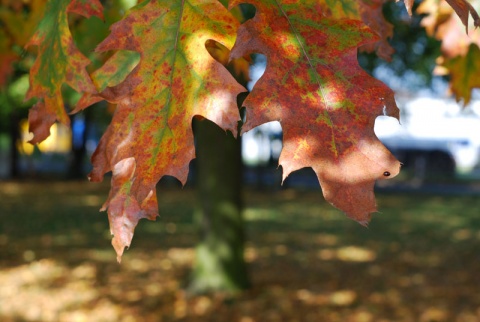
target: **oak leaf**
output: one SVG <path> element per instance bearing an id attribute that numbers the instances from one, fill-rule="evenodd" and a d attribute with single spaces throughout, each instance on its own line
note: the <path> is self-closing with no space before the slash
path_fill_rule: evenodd
<path id="1" fill-rule="evenodd" d="M 99 93 L 83 93 L 83 94 L 77 103 L 72 113 L 76 113 L 86 108 L 95 103 L 105 99 L 105 93 L 100 94 L 109 88 L 113 88 L 123 82 L 126 78 L 138 64 L 140 57 L 137 52 L 124 50 L 119 50 L 114 53 L 107 59 L 101 67 L 90 74 L 92 80 L 98 92 Z"/>
<path id="2" fill-rule="evenodd" d="M 73 11 L 88 17 L 93 14 L 101 16 L 98 8 L 102 6 L 96 1 L 82 1 L 83 5 L 76 5 L 80 0 L 60 0 L 48 2 L 45 9 L 45 14 L 35 33 L 26 46 L 38 46 L 38 54 L 30 73 L 30 86 L 26 99 L 35 98 L 39 99 L 29 113 L 29 130 L 35 134 L 30 143 L 38 143 L 49 136 L 49 128 L 57 120 L 68 125 L 70 121 L 65 109 L 62 94 L 62 85 L 66 83 L 79 92 L 95 93 L 96 90 L 85 68 L 90 62 L 77 48 L 73 42 L 68 23 L 67 13 Z"/>
<path id="3" fill-rule="evenodd" d="M 323 16 L 338 19 L 344 19 L 344 18 L 360 20 L 364 22 L 368 27 L 378 34 L 379 38 L 377 41 L 368 43 L 360 47 L 360 50 L 370 52 L 375 52 L 378 56 L 387 61 L 391 61 L 391 56 L 394 52 L 388 41 L 393 35 L 393 25 L 386 20 L 383 14 L 382 9 L 385 0 L 360 0 L 356 1 L 348 0 L 333 1 L 329 0 L 318 1 L 319 10 Z"/>
<path id="4" fill-rule="evenodd" d="M 209 119 L 224 129 L 236 134 L 240 118 L 236 100 L 238 94 L 245 91 L 219 62 L 212 58 L 205 45 L 209 41 L 216 41 L 229 48 L 233 45 L 238 22 L 218 1 L 197 0 L 185 1 L 145 1 L 130 10 L 122 20 L 112 25 L 110 35 L 97 47 L 97 51 L 126 50 L 140 53 L 140 61 L 124 81 L 116 86 L 105 88 L 101 93 L 102 97 L 118 104 L 111 123 L 101 140 L 92 158 L 94 168 L 89 176 L 92 181 L 101 181 L 106 172 L 113 170 L 111 194 L 104 206 L 108 211 L 113 237 L 112 242 L 120 259 L 124 248 L 130 245 L 134 228 L 140 218 L 154 219 L 157 215 L 156 194 L 155 186 L 162 177 L 168 175 L 177 177 L 184 185 L 187 179 L 189 163 L 194 157 L 194 143 L 191 125 L 193 117 L 197 116 Z M 104 73 L 111 73 L 107 67 L 94 76 L 99 81 Z"/>
<path id="5" fill-rule="evenodd" d="M 471 92 L 473 88 L 480 88 L 480 48 L 475 44 L 471 44 L 466 56 L 458 56 L 445 62 L 443 66 L 447 68 L 451 78 L 450 82 L 452 91 L 458 101 L 462 99 L 466 106 L 471 100 Z"/>
<path id="6" fill-rule="evenodd" d="M 302 5 L 295 1 L 285 1 L 233 0 L 230 7 L 246 1 L 257 8 L 256 16 L 239 27 L 236 44 L 232 49 L 231 57 L 236 58 L 252 53 L 261 53 L 267 56 L 266 70 L 242 105 L 246 108 L 246 122 L 242 129 L 242 133 L 268 121 L 280 121 L 283 131 L 284 145 L 279 162 L 283 169 L 283 180 L 293 171 L 306 167 L 312 167 L 316 173 L 326 199 L 352 218 L 365 225 L 376 208 L 373 190 L 375 180 L 394 176 L 399 173 L 400 164 L 374 135 L 373 127 L 376 116 L 387 114 L 398 118 L 398 111 L 392 91 L 384 84 L 368 75 L 357 63 L 357 47 L 379 40 L 378 36 L 359 20 L 333 19 L 323 15 L 317 1 L 301 1 Z"/>
<path id="7" fill-rule="evenodd" d="M 394 51 L 393 47 L 389 44 L 388 40 L 393 37 L 393 25 L 386 20 L 382 12 L 382 8 L 385 1 L 383 0 L 367 0 L 363 1 L 359 1 L 359 10 L 363 22 L 381 37 L 378 41 L 367 44 L 360 47 L 360 51 L 375 52 L 381 58 L 387 61 L 391 61 L 391 56 L 393 55 Z"/>

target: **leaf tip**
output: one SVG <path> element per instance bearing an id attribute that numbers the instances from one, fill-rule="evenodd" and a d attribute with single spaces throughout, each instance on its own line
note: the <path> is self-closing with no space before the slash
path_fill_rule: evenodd
<path id="1" fill-rule="evenodd" d="M 368 220 L 361 220 L 356 222 L 358 222 L 358 223 L 366 228 L 369 228 L 369 226 L 368 226 L 370 221 Z"/>
<path id="2" fill-rule="evenodd" d="M 29 141 L 26 142 L 29 143 L 33 145 L 35 145 L 41 142 L 46 139 L 46 137 L 48 137 L 50 132 L 48 132 L 48 135 L 44 138 L 40 138 L 38 135 L 34 135 Z M 31 131 L 30 134 L 32 133 Z"/>
<path id="3" fill-rule="evenodd" d="M 122 256 L 124 251 L 127 246 L 128 249 L 128 245 L 125 245 L 127 244 L 121 242 L 115 235 L 112 240 L 112 245 L 117 255 L 116 259 L 119 264 L 121 263 Z"/>

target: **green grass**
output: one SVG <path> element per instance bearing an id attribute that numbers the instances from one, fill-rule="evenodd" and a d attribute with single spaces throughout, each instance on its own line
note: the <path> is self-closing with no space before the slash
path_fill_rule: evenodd
<path id="1" fill-rule="evenodd" d="M 121 265 L 117 264 L 111 246 L 107 215 L 98 211 L 108 193 L 108 185 L 82 182 L 7 183 L 0 184 L 0 321 L 69 321 L 78 316 L 94 321 L 382 321 L 480 321 L 480 200 L 476 197 L 399 194 L 379 194 L 377 198 L 380 212 L 374 215 L 368 230 L 347 218 L 324 201 L 319 191 L 245 192 L 245 212 L 247 236 L 246 256 L 253 285 L 252 289 L 228 302 L 217 296 L 186 297 L 180 288 L 188 277 L 198 236 L 194 216 L 197 195 L 190 189 L 159 189 L 160 218 L 155 222 L 143 220 L 138 225 L 131 249 L 126 251 Z M 28 307 L 17 304 L 25 301 L 30 303 Z M 57 299 L 49 302 L 45 298 Z"/>

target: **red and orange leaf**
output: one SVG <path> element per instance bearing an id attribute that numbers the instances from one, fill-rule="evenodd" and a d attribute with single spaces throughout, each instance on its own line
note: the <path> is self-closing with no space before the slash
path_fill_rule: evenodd
<path id="1" fill-rule="evenodd" d="M 358 20 L 362 21 L 375 32 L 379 35 L 379 40 L 361 46 L 360 50 L 370 52 L 376 52 L 378 56 L 390 62 L 394 49 L 390 45 L 388 41 L 393 35 L 393 25 L 388 22 L 383 15 L 382 8 L 385 0 L 341 0 L 339 1 L 323 0 L 318 2 L 319 7 L 318 9 L 324 17 L 328 17 L 336 19 L 343 19 L 345 18 Z"/>
<path id="2" fill-rule="evenodd" d="M 475 44 L 471 44 L 466 56 L 458 56 L 445 62 L 443 66 L 447 68 L 451 77 L 450 84 L 451 89 L 456 98 L 457 101 L 463 100 L 463 102 L 466 106 L 471 100 L 471 93 L 473 89 L 480 89 L 480 48 Z"/>
<path id="3" fill-rule="evenodd" d="M 237 95 L 246 90 L 239 85 L 222 65 L 210 56 L 205 46 L 207 41 L 213 40 L 232 48 L 238 23 L 218 1 L 197 0 L 185 1 L 158 1 L 145 1 L 130 10 L 123 19 L 111 27 L 111 34 L 98 46 L 97 51 L 126 50 L 140 52 L 140 62 L 122 83 L 112 88 L 107 88 L 101 93 L 105 98 L 118 104 L 111 124 L 102 138 L 92 158 L 94 168 L 89 178 L 94 181 L 101 181 L 105 173 L 114 169 L 111 196 L 106 204 L 111 220 L 123 222 L 125 218 L 135 218 L 134 223 L 140 218 L 153 218 L 157 212 L 156 204 L 148 201 L 151 196 L 155 196 L 155 187 L 160 178 L 166 175 L 176 176 L 184 185 L 187 179 L 189 163 L 194 157 L 194 143 L 191 125 L 193 117 L 198 116 L 212 120 L 222 128 L 236 133 L 239 114 L 236 102 Z M 128 231 L 117 229 L 118 225 L 111 226 L 118 256 L 130 242 L 134 226 L 129 219 L 123 227 L 130 227 Z M 128 180 L 118 179 L 124 172 L 115 173 L 116 166 L 128 162 Z M 96 74 L 97 80 L 102 75 Z M 116 240 L 122 241 L 119 245 Z"/>
<path id="4" fill-rule="evenodd" d="M 67 8 L 67 12 L 76 13 L 85 17 L 88 18 L 92 16 L 96 16 L 103 20 L 104 19 L 103 12 L 103 7 L 99 0 L 71 0 L 71 1 Z"/>
<path id="5" fill-rule="evenodd" d="M 135 173 L 135 159 L 132 157 L 120 161 L 113 167 L 112 188 L 110 192 L 109 197 L 101 210 L 105 210 L 108 206 L 108 215 L 111 232 L 114 236 L 112 240 L 112 244 L 117 253 L 117 259 L 120 263 L 124 249 L 129 246 L 133 237 L 133 232 L 135 227 L 140 219 L 147 218 L 154 221 L 157 216 L 156 210 L 157 204 L 156 194 L 152 191 L 145 199 L 142 205 L 138 203 L 136 199 L 129 193 L 132 186 L 132 179 Z"/>
<path id="6" fill-rule="evenodd" d="M 123 50 L 119 50 L 112 55 L 102 66 L 90 75 L 98 93 L 83 93 L 83 95 L 77 103 L 72 113 L 75 113 L 99 101 L 104 100 L 104 96 L 99 93 L 104 91 L 109 87 L 113 87 L 123 82 L 127 76 L 131 73 L 134 68 L 138 63 L 140 58 L 137 52 Z"/>
<path id="7" fill-rule="evenodd" d="M 30 131 L 34 133 L 34 137 L 30 142 L 37 143 L 48 137 L 50 126 L 57 120 L 65 124 L 69 124 L 69 118 L 65 110 L 61 89 L 64 82 L 79 92 L 96 93 L 95 88 L 85 68 L 90 62 L 75 46 L 69 29 L 67 16 L 70 0 L 48 1 L 45 10 L 45 15 L 27 46 L 38 46 L 38 55 L 30 72 L 30 88 L 27 94 L 27 99 L 38 98 L 37 106 L 29 112 Z M 76 13 L 92 14 L 89 10 L 83 12 L 77 9 Z"/>
<path id="8" fill-rule="evenodd" d="M 284 179 L 293 171 L 306 167 L 312 167 L 316 173 L 326 199 L 349 216 L 363 224 L 367 223 L 376 208 L 373 190 L 375 180 L 394 176 L 399 173 L 400 164 L 375 136 L 373 129 L 376 116 L 386 114 L 399 117 L 392 90 L 363 71 L 357 61 L 357 47 L 376 41 L 378 37 L 360 21 L 344 19 L 338 20 L 325 17 L 318 7 L 318 1 L 267 1 L 249 0 L 257 9 L 255 17 L 241 25 L 231 55 L 234 58 L 257 52 L 267 56 L 267 65 L 265 73 L 258 81 L 245 101 L 246 121 L 242 131 L 247 131 L 263 123 L 276 120 L 282 124 L 284 145 L 280 158 Z M 231 6 L 239 4 L 243 0 L 233 0 Z"/>
<path id="9" fill-rule="evenodd" d="M 382 0 L 359 1 L 359 10 L 363 22 L 381 37 L 378 41 L 366 44 L 360 47 L 360 51 L 375 52 L 381 58 L 387 61 L 391 61 L 391 56 L 393 55 L 394 51 L 393 47 L 389 44 L 388 40 L 393 37 L 393 25 L 386 20 L 382 12 L 382 8 L 385 1 Z"/>

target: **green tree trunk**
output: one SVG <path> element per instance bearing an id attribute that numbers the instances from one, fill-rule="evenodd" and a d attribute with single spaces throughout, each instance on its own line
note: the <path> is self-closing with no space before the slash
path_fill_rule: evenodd
<path id="1" fill-rule="evenodd" d="M 235 139 L 231 133 L 227 133 L 211 122 L 206 120 L 195 122 L 197 165 L 197 186 L 199 190 L 200 208 L 197 215 L 202 231 L 202 239 L 196 250 L 196 259 L 189 290 L 194 293 L 217 292 L 233 293 L 248 287 L 249 283 L 244 256 L 244 225 L 242 215 L 242 196 L 241 157 L 240 140 Z"/>

